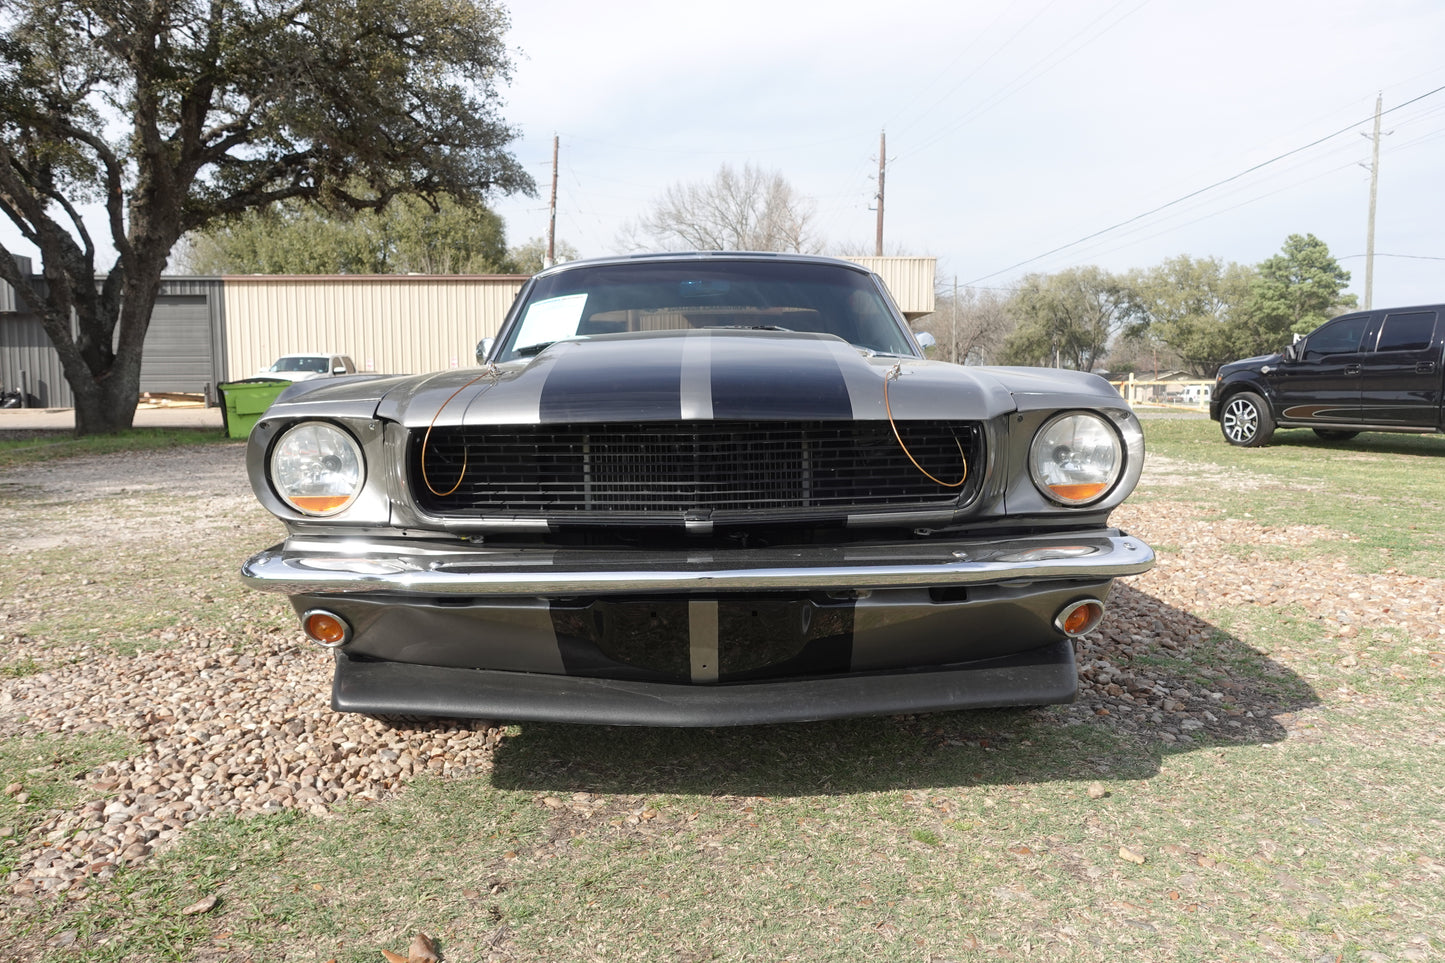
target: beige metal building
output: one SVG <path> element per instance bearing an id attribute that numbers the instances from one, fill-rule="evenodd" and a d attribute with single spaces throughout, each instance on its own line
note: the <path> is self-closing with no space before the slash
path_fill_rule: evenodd
<path id="1" fill-rule="evenodd" d="M 494 336 L 526 276 L 446 276 L 426 275 L 346 276 L 296 276 L 252 275 L 223 278 L 227 373 L 231 381 L 253 376 L 283 354 L 315 352 L 350 355 L 359 370 L 398 374 L 419 373 L 475 365 L 475 346 L 482 337 Z"/>
<path id="2" fill-rule="evenodd" d="M 495 335 L 526 276 L 299 276 L 247 275 L 218 278 L 171 277 L 164 279 L 146 341 L 141 384 L 142 391 L 196 393 L 215 399 L 216 384 L 255 376 L 282 354 L 319 352 L 349 354 L 361 371 L 410 374 L 475 365 L 475 346 L 481 338 Z M 73 402 L 56 354 L 35 315 L 8 286 L 0 282 L 0 383 L 8 389 L 23 389 L 31 404 L 68 408 Z M 911 320 L 933 312 L 935 258 L 850 258 L 880 274 L 905 316 Z"/>
<path id="3" fill-rule="evenodd" d="M 849 257 L 844 259 L 864 266 L 881 277 L 905 317 L 911 321 L 932 313 L 935 309 L 935 291 L 936 257 Z"/>

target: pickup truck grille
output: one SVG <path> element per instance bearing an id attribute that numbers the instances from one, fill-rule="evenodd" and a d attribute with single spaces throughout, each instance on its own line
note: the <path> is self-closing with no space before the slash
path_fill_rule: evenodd
<path id="1" fill-rule="evenodd" d="M 976 491 L 982 477 L 983 435 L 977 422 L 899 421 L 898 428 L 914 460 L 943 482 L 957 482 L 964 474 L 961 448 L 970 476 L 963 486 L 951 488 L 929 479 L 908 459 L 888 422 L 715 422 L 436 427 L 423 447 L 424 430 L 412 431 L 408 457 L 411 488 L 419 508 L 429 514 L 446 517 L 508 516 L 582 522 L 663 522 L 705 517 L 715 522 L 779 521 L 844 517 L 870 511 L 936 511 L 964 504 Z"/>

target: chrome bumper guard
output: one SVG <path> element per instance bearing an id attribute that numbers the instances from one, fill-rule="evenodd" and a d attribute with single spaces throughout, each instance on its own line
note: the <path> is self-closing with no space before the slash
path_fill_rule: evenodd
<path id="1" fill-rule="evenodd" d="M 340 594 L 393 594 L 439 596 L 563 596 L 660 592 L 815 591 L 951 586 L 1048 579 L 1103 579 L 1144 573 L 1156 562 L 1153 551 L 1139 539 L 1113 530 L 1070 536 L 1052 535 L 1009 540 L 937 541 L 785 549 L 640 552 L 495 548 L 484 546 L 458 548 L 457 543 L 392 539 L 292 539 L 255 555 L 242 565 L 242 578 L 251 588 L 295 595 Z"/>

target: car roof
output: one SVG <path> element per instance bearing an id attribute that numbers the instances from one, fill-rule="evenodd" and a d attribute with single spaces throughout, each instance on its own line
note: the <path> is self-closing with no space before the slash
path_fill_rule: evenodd
<path id="1" fill-rule="evenodd" d="M 563 262 L 537 273 L 535 277 L 548 276 L 574 269 L 616 264 L 635 264 L 641 261 L 656 263 L 747 261 L 767 261 L 788 263 L 829 265 L 841 267 L 863 274 L 871 274 L 870 269 L 854 262 L 837 258 L 817 255 L 781 252 L 711 251 L 691 251 L 687 252 L 666 252 L 592 258 Z"/>

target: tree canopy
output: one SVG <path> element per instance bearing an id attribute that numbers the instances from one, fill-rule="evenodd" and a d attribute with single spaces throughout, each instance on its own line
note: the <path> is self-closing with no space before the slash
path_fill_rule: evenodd
<path id="1" fill-rule="evenodd" d="M 188 238 L 189 246 L 181 257 L 186 268 L 197 274 L 483 274 L 516 273 L 517 269 L 506 247 L 503 219 L 483 205 L 461 203 L 445 195 L 437 200 L 435 208 L 417 197 L 400 197 L 381 211 L 331 212 L 317 206 L 291 201 L 253 212 Z"/>
<path id="2" fill-rule="evenodd" d="M 953 362 L 983 364 L 989 363 L 997 356 L 1015 322 L 1009 311 L 1009 302 L 1007 296 L 992 290 L 967 287 L 956 292 L 939 292 L 936 296 L 934 313 L 914 321 L 914 329 L 932 334 L 936 342 L 935 357 Z"/>
<path id="3" fill-rule="evenodd" d="M 711 181 L 672 184 L 636 224 L 630 225 L 623 244 L 634 249 L 767 251 L 815 253 L 821 249 L 821 242 L 813 233 L 814 207 L 778 173 L 745 164 L 740 172 L 725 163 Z"/>
<path id="4" fill-rule="evenodd" d="M 1342 293 L 1352 277 L 1331 255 L 1326 244 L 1312 234 L 1292 234 L 1286 240 L 1280 253 L 1261 263 L 1251 293 L 1250 311 L 1254 353 L 1276 350 L 1289 340 L 1291 333 L 1306 334 L 1346 308 L 1354 307 L 1357 302 L 1355 295 Z"/>
<path id="5" fill-rule="evenodd" d="M 1225 264 L 1214 258 L 1196 259 L 1181 255 L 1148 269 L 1132 273 L 1127 279 L 1132 323 L 1128 333 L 1164 343 L 1197 377 L 1211 376 L 1219 365 L 1248 353 L 1239 335 L 1239 326 L 1247 312 L 1254 269 L 1234 263 Z"/>
<path id="6" fill-rule="evenodd" d="M 546 265 L 547 242 L 545 237 L 538 236 L 509 248 L 509 258 L 514 270 L 518 273 L 531 275 L 541 271 Z M 577 259 L 580 255 L 576 248 L 566 240 L 556 239 L 553 246 L 556 263 L 561 263 Z"/>
<path id="7" fill-rule="evenodd" d="M 1111 339 L 1127 317 L 1128 293 L 1119 278 L 1094 266 L 1085 266 L 1049 275 L 1035 274 L 1024 277 L 1009 300 L 1009 310 L 1018 324 L 1005 341 L 1003 356 L 1005 363 L 1064 367 L 1089 372 L 1106 351 Z"/>
<path id="8" fill-rule="evenodd" d="M 497 115 L 497 90 L 511 70 L 502 38 L 508 19 L 493 0 L 229 0 L 6 0 L 0 20 L 0 211 L 41 254 L 43 285 L 21 275 L 9 251 L 0 243 L 0 277 L 16 288 L 38 313 L 75 395 L 77 433 L 112 432 L 130 426 L 138 396 L 141 354 L 161 275 L 177 239 L 222 219 L 291 199 L 351 210 L 382 209 L 400 195 L 480 201 L 494 191 L 532 191 L 532 181 L 507 149 L 515 134 Z M 82 213 L 87 204 L 102 205 L 105 239 L 98 241 Z M 106 246 L 116 257 L 102 276 L 96 264 Z"/>

